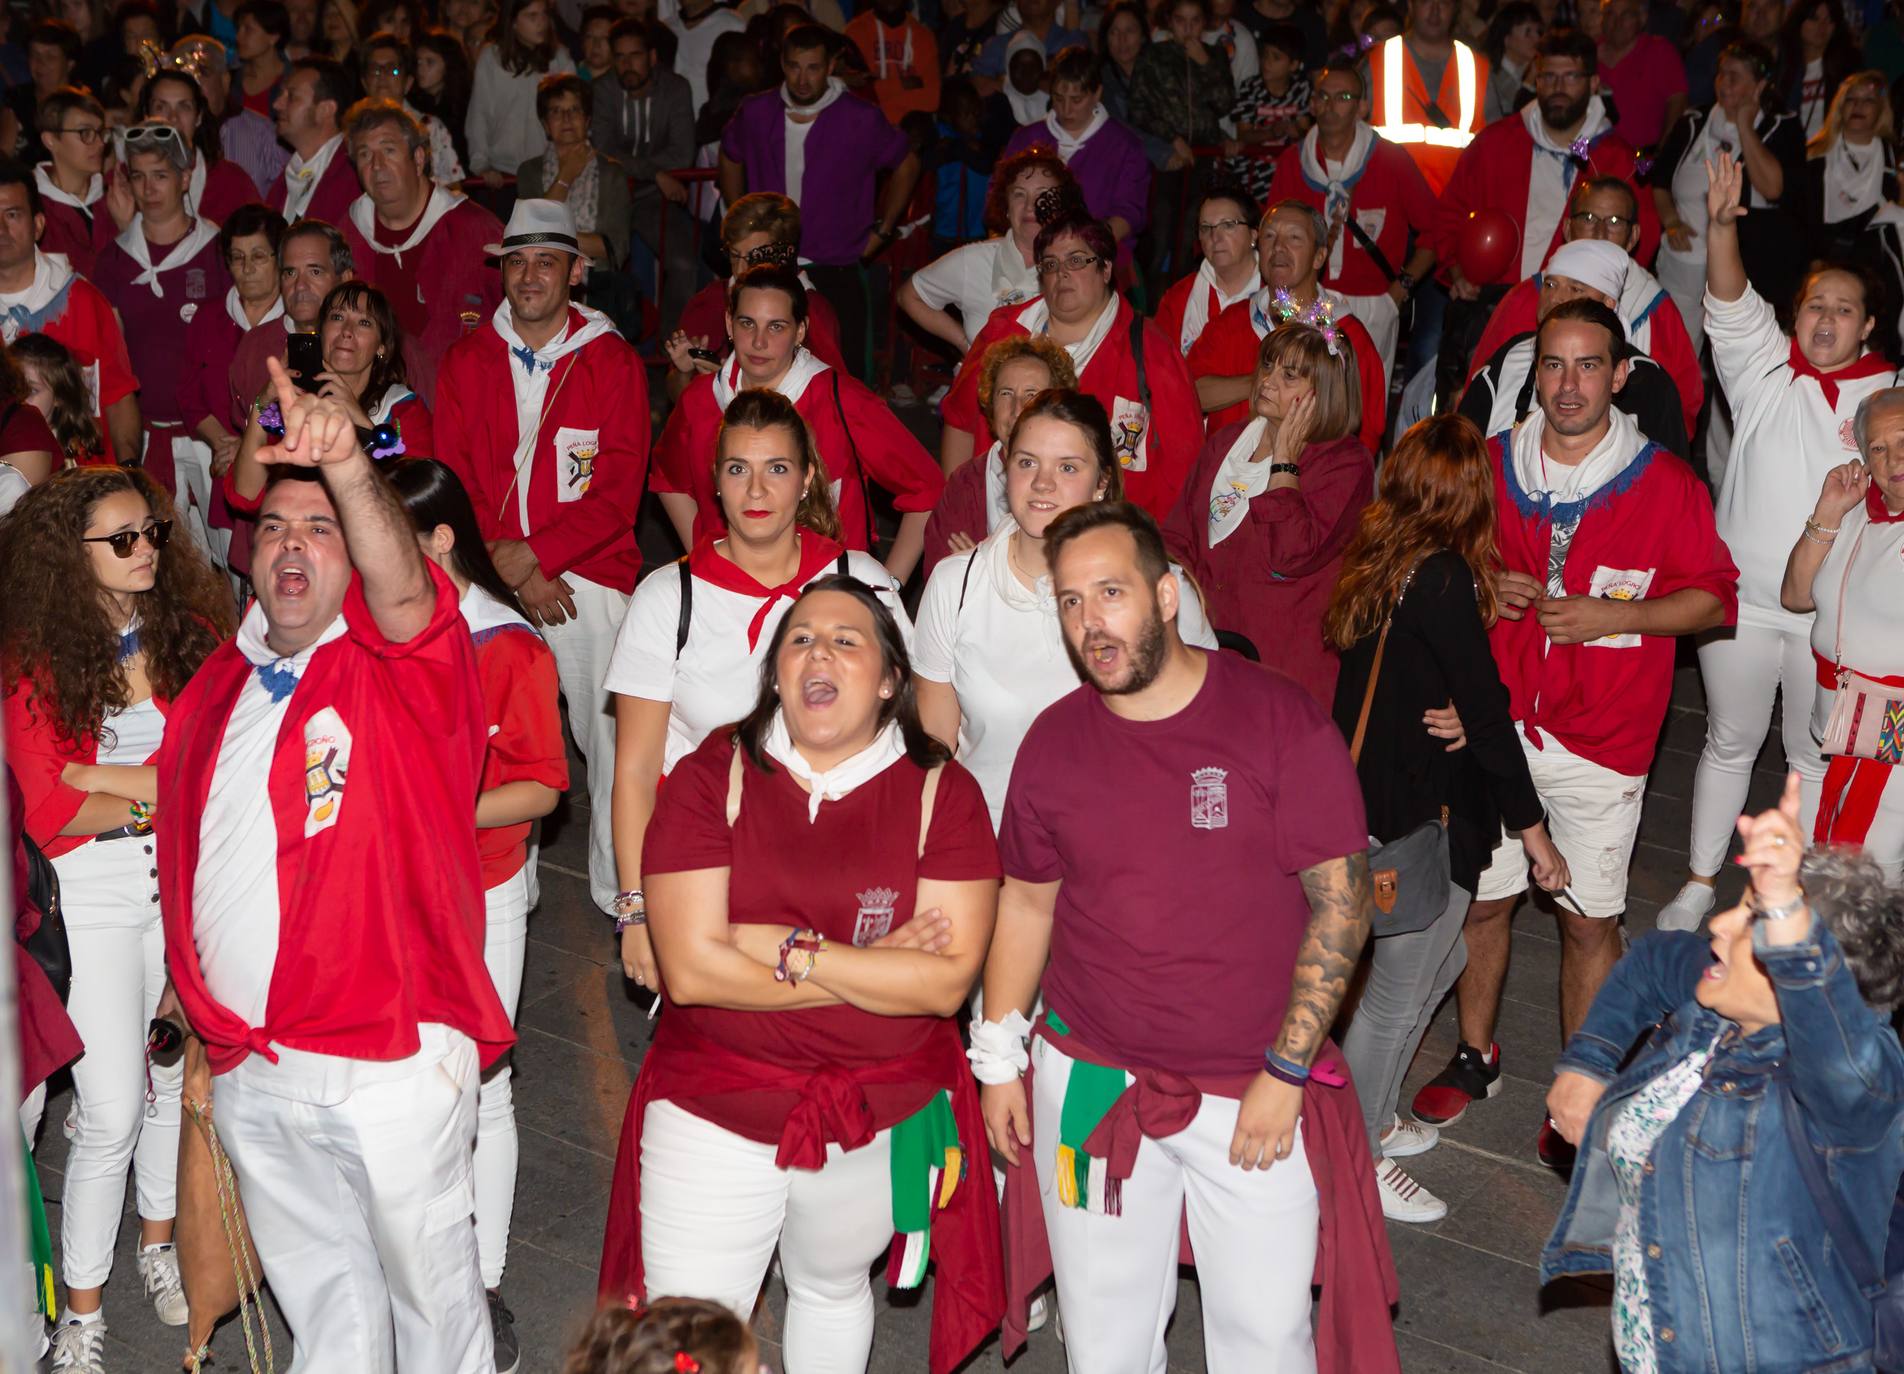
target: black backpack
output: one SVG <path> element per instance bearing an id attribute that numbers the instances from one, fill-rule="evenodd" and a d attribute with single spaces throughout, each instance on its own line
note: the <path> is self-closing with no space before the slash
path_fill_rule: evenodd
<path id="1" fill-rule="evenodd" d="M 689 637 L 692 620 L 692 591 L 693 579 L 688 558 L 682 557 L 677 563 L 680 586 L 680 604 L 678 616 L 675 656 L 677 662 Z M 848 575 L 849 551 L 842 550 L 836 564 L 835 572 L 842 577 Z"/>
<path id="2" fill-rule="evenodd" d="M 22 831 L 19 837 L 27 859 L 29 900 L 42 913 L 39 927 L 21 944 L 25 951 L 42 969 L 63 1004 L 68 1000 L 72 975 L 71 953 L 61 906 L 59 880 L 53 865 L 36 843 Z"/>

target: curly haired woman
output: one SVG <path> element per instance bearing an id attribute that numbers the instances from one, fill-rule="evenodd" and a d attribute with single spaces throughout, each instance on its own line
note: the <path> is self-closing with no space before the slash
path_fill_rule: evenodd
<path id="1" fill-rule="evenodd" d="M 150 1105 L 144 1035 L 166 985 L 151 819 L 156 790 L 151 760 L 161 743 L 166 708 L 233 624 L 224 585 L 189 540 L 170 543 L 175 513 L 166 493 L 142 471 L 100 467 L 63 470 L 24 495 L 0 528 L 0 669 L 8 758 L 25 795 L 24 828 L 51 859 L 59 877 L 74 969 L 67 1009 L 87 1048 L 73 1068 L 76 1101 L 62 1212 L 61 1252 L 68 1298 L 54 1342 L 56 1367 L 81 1373 L 103 1370 L 102 1290 L 110 1270 L 123 1207 L 128 1160 L 134 1165 L 141 1233 L 139 1276 L 163 1323 L 183 1326 L 188 1314 L 171 1241 L 181 1078 L 179 1068 L 150 1067 Z"/>

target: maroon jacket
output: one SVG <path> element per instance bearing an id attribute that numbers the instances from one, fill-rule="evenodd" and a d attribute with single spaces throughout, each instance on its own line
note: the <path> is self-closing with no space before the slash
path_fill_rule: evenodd
<path id="1" fill-rule="evenodd" d="M 975 543 L 982 541 L 989 533 L 985 497 L 984 464 L 991 459 L 988 452 L 976 455 L 958 468 L 947 478 L 944 492 L 929 517 L 924 532 L 922 576 L 929 577 L 937 563 L 951 552 L 949 540 L 954 533 L 963 534 Z"/>
<path id="2" fill-rule="evenodd" d="M 16 944 L 15 965 L 22 1099 L 83 1051 L 83 1043 L 46 974 L 25 950 Z M 30 902 L 26 853 L 21 841 L 24 800 L 18 783 L 9 768 L 7 772 L 7 801 L 8 835 L 12 858 L 16 942 L 23 942 L 39 928 L 43 914 Z"/>

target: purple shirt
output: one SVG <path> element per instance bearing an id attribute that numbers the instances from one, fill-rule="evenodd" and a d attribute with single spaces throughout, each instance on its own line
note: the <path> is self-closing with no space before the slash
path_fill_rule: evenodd
<path id="1" fill-rule="evenodd" d="M 1141 139 L 1127 124 L 1110 117 L 1069 160 L 1067 167 L 1078 182 L 1090 214 L 1102 221 L 1121 216 L 1130 226 L 1126 244 L 1142 232 L 1147 223 L 1150 169 Z M 1007 143 L 1003 156 L 1008 157 L 1036 145 L 1057 153 L 1057 142 L 1045 120 L 1019 127 Z"/>
<path id="2" fill-rule="evenodd" d="M 282 173 L 291 154 L 279 141 L 274 121 L 246 108 L 225 121 L 218 130 L 223 154 L 244 169 L 255 185 L 261 198 Z"/>
<path id="3" fill-rule="evenodd" d="M 230 281 L 215 238 L 211 238 L 187 262 L 159 274 L 158 283 L 164 295 L 155 295 L 149 285 L 133 283 L 142 269 L 115 240 L 98 255 L 93 281 L 121 317 L 134 374 L 139 380 L 140 410 L 146 422 L 178 423 L 181 419 L 179 393 L 187 378 L 188 350 L 181 346 L 190 320 L 201 310 L 223 311 Z M 153 262 L 164 262 L 168 248 L 151 244 Z"/>
<path id="4" fill-rule="evenodd" d="M 747 190 L 785 193 L 799 203 L 802 213 L 801 257 L 822 266 L 851 265 L 859 260 L 874 226 L 875 174 L 899 165 L 911 150 L 906 136 L 888 122 L 877 106 L 850 94 L 839 97 L 813 121 L 806 136 L 803 186 L 789 189 L 785 173 L 785 107 L 779 87 L 744 99 L 724 130 L 721 154 L 744 167 Z"/>
<path id="5" fill-rule="evenodd" d="M 1633 48 L 1618 63 L 1608 64 L 1603 57 L 1598 70 L 1602 86 L 1611 92 L 1620 115 L 1613 132 L 1635 149 L 1645 149 L 1657 144 L 1663 135 L 1666 106 L 1673 96 L 1687 94 L 1686 70 L 1678 51 L 1669 40 L 1651 33 L 1641 35 Z"/>

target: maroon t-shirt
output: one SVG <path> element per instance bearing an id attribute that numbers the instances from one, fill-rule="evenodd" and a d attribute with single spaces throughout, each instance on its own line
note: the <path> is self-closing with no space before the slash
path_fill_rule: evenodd
<path id="1" fill-rule="evenodd" d="M 1030 884 L 1061 881 L 1044 988 L 1045 1002 L 1090 1049 L 1123 1065 L 1195 1074 L 1235 1074 L 1257 1069 L 1281 1028 L 1296 957 L 1311 914 L 1297 875 L 1308 867 L 1366 849 L 1367 835 L 1360 789 L 1340 732 L 1307 693 L 1286 677 L 1229 653 L 1214 653 L 1198 695 L 1176 715 L 1157 721 L 1130 721 L 1114 715 L 1088 686 L 1058 700 L 1035 721 L 1017 755 L 999 838 L 1005 874 Z"/>
<path id="2" fill-rule="evenodd" d="M 0 462 L 13 454 L 31 452 L 45 452 L 53 455 L 56 469 L 66 457 L 59 443 L 39 409 L 25 402 L 19 402 L 0 409 Z"/>
<path id="3" fill-rule="evenodd" d="M 216 238 L 208 240 L 189 261 L 158 274 L 162 295 L 134 281 L 143 269 L 116 241 L 104 249 L 97 258 L 95 283 L 119 314 L 139 388 L 141 413 L 146 422 L 181 422 L 180 391 L 188 376 L 189 352 L 184 345 L 186 327 L 200 310 L 221 310 L 230 282 Z M 171 245 L 150 245 L 153 260 L 163 262 Z"/>
<path id="4" fill-rule="evenodd" d="M 917 853 L 924 770 L 904 758 L 839 800 L 823 803 L 814 822 L 807 819 L 808 793 L 777 764 L 770 774 L 745 765 L 739 816 L 731 830 L 725 819 L 732 744 L 727 732 L 716 732 L 670 773 L 643 841 L 645 874 L 729 868 L 729 922 L 818 928 L 831 942 L 867 945 L 914 915 L 918 880 L 972 881 L 999 878 L 998 855 L 981 789 L 964 767 L 948 762 L 940 779 L 924 856 Z M 809 1073 L 828 1067 L 874 1064 L 915 1052 L 943 1030 L 942 1017 L 883 1017 L 848 1005 L 767 1013 L 670 1004 L 665 1015 L 697 1035 L 750 1059 Z M 790 1091 L 698 1097 L 681 1105 L 716 1124 L 756 1141 L 776 1142 L 799 1094 Z M 943 1083 L 868 1085 L 866 1095 L 880 1129 L 916 1111 Z"/>

